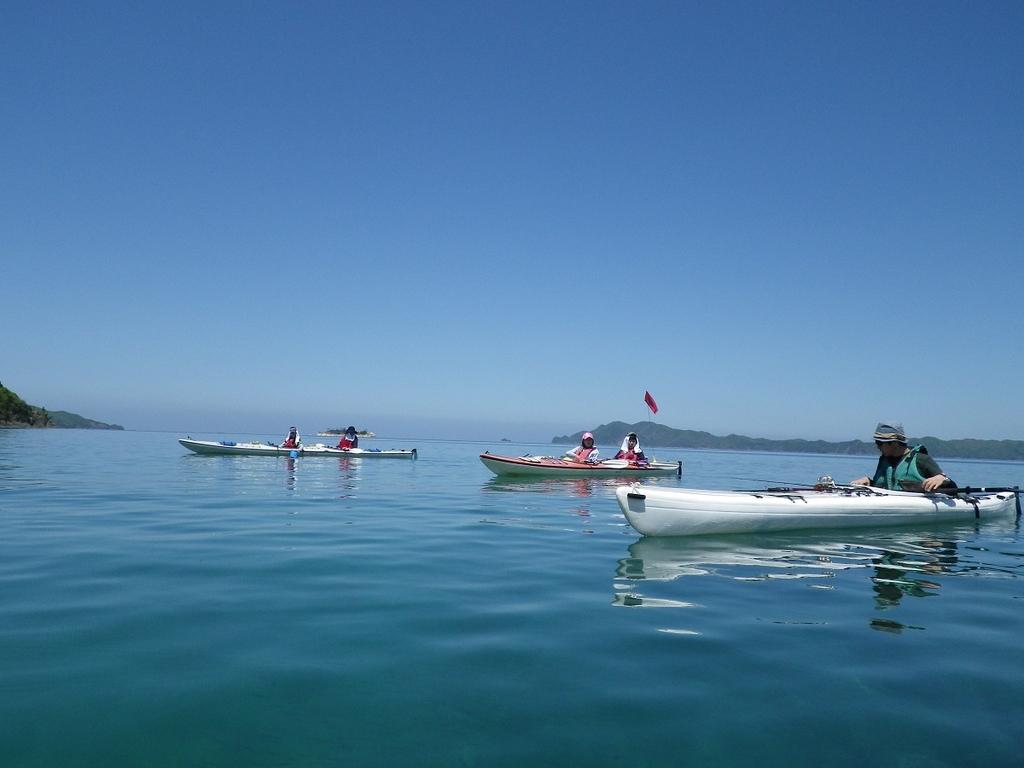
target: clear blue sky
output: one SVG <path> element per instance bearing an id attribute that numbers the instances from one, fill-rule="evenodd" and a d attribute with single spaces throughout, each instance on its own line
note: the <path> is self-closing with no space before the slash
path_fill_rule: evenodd
<path id="1" fill-rule="evenodd" d="M 645 388 L 660 401 L 657 421 L 676 427 L 774 437 L 865 438 L 879 418 L 902 420 L 911 434 L 1024 439 L 1024 305 L 1024 3 L 345 2 L 8 2 L 0 12 L 0 243 L 3 275 L 1 381 L 30 402 L 140 429 L 272 431 L 354 424 L 392 435 L 542 440 L 609 421 L 646 419 Z"/>

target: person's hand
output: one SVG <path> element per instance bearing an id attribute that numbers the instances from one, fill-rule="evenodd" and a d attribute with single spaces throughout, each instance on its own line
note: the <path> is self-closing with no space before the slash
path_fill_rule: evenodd
<path id="1" fill-rule="evenodd" d="M 943 473 L 924 479 L 923 487 L 926 492 L 933 492 L 949 479 Z"/>
<path id="2" fill-rule="evenodd" d="M 870 484 L 870 478 L 866 476 L 850 481 L 850 485 L 861 485 L 866 486 Z"/>

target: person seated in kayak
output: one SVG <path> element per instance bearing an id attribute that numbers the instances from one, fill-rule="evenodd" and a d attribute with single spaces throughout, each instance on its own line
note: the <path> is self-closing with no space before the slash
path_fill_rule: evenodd
<path id="1" fill-rule="evenodd" d="M 633 463 L 646 463 L 647 459 L 639 445 L 636 432 L 631 432 L 624 438 L 620 449 L 614 458 L 617 459 L 623 459 Z"/>
<path id="2" fill-rule="evenodd" d="M 297 448 L 300 446 L 301 440 L 296 426 L 291 426 L 288 434 L 281 446 L 283 448 Z"/>
<path id="3" fill-rule="evenodd" d="M 912 448 L 908 446 L 906 436 L 901 424 L 878 423 L 874 435 L 875 444 L 881 454 L 873 477 L 864 476 L 851 481 L 852 485 L 866 485 L 893 490 L 914 489 L 920 487 L 929 492 L 942 488 L 957 488 L 956 484 L 940 468 L 933 458 L 928 455 L 926 447 L 920 444 Z"/>
<path id="4" fill-rule="evenodd" d="M 599 454 L 599 450 L 594 445 L 594 438 L 591 432 L 585 432 L 582 437 L 581 441 L 581 445 L 569 450 L 564 454 L 564 458 L 570 461 L 581 463 L 595 463 Z"/>
<path id="5" fill-rule="evenodd" d="M 338 443 L 336 448 L 345 450 L 359 447 L 358 446 L 358 437 L 354 426 L 348 426 Z"/>

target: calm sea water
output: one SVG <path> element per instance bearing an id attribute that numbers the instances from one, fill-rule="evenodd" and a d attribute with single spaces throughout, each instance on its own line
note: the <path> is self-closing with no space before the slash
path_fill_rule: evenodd
<path id="1" fill-rule="evenodd" d="M 1024 541 L 1013 519 L 928 527 L 671 540 L 642 539 L 623 521 L 609 481 L 500 482 L 476 459 L 480 451 L 550 453 L 553 447 L 377 439 L 374 447 L 418 447 L 419 461 L 195 456 L 164 433 L 0 430 L 0 766 L 822 766 L 1021 766 L 1024 707 Z M 874 459 L 664 450 L 656 456 L 684 459 L 684 478 L 660 483 L 719 488 L 812 481 L 824 472 L 845 480 L 871 470 Z M 943 461 L 960 483 L 1024 484 L 1024 464 Z"/>

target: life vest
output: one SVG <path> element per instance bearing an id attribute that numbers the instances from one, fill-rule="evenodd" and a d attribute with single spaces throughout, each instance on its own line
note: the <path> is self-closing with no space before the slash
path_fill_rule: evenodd
<path id="1" fill-rule="evenodd" d="M 576 450 L 575 455 L 575 460 L 578 462 L 585 462 L 588 458 L 596 449 L 595 447 L 587 448 L 582 446 Z"/>
<path id="2" fill-rule="evenodd" d="M 922 453 L 927 454 L 927 449 L 922 445 L 918 445 L 908 451 L 896 466 L 892 466 L 886 457 L 880 457 L 876 472 L 871 484 L 876 487 L 885 488 L 891 490 L 901 490 L 904 482 L 921 484 L 926 478 L 919 471 L 917 465 L 918 455 Z"/>
<path id="3" fill-rule="evenodd" d="M 350 439 L 344 435 L 339 442 L 337 446 L 338 449 L 349 449 L 353 447 L 357 444 L 357 438 Z"/>
<path id="4" fill-rule="evenodd" d="M 638 455 L 633 451 L 624 451 L 620 450 L 616 456 L 615 459 L 626 460 L 632 462 L 637 461 Z"/>
<path id="5" fill-rule="evenodd" d="M 298 447 L 298 443 L 296 439 L 289 437 L 284 442 L 281 447 L 288 448 L 294 448 Z"/>

